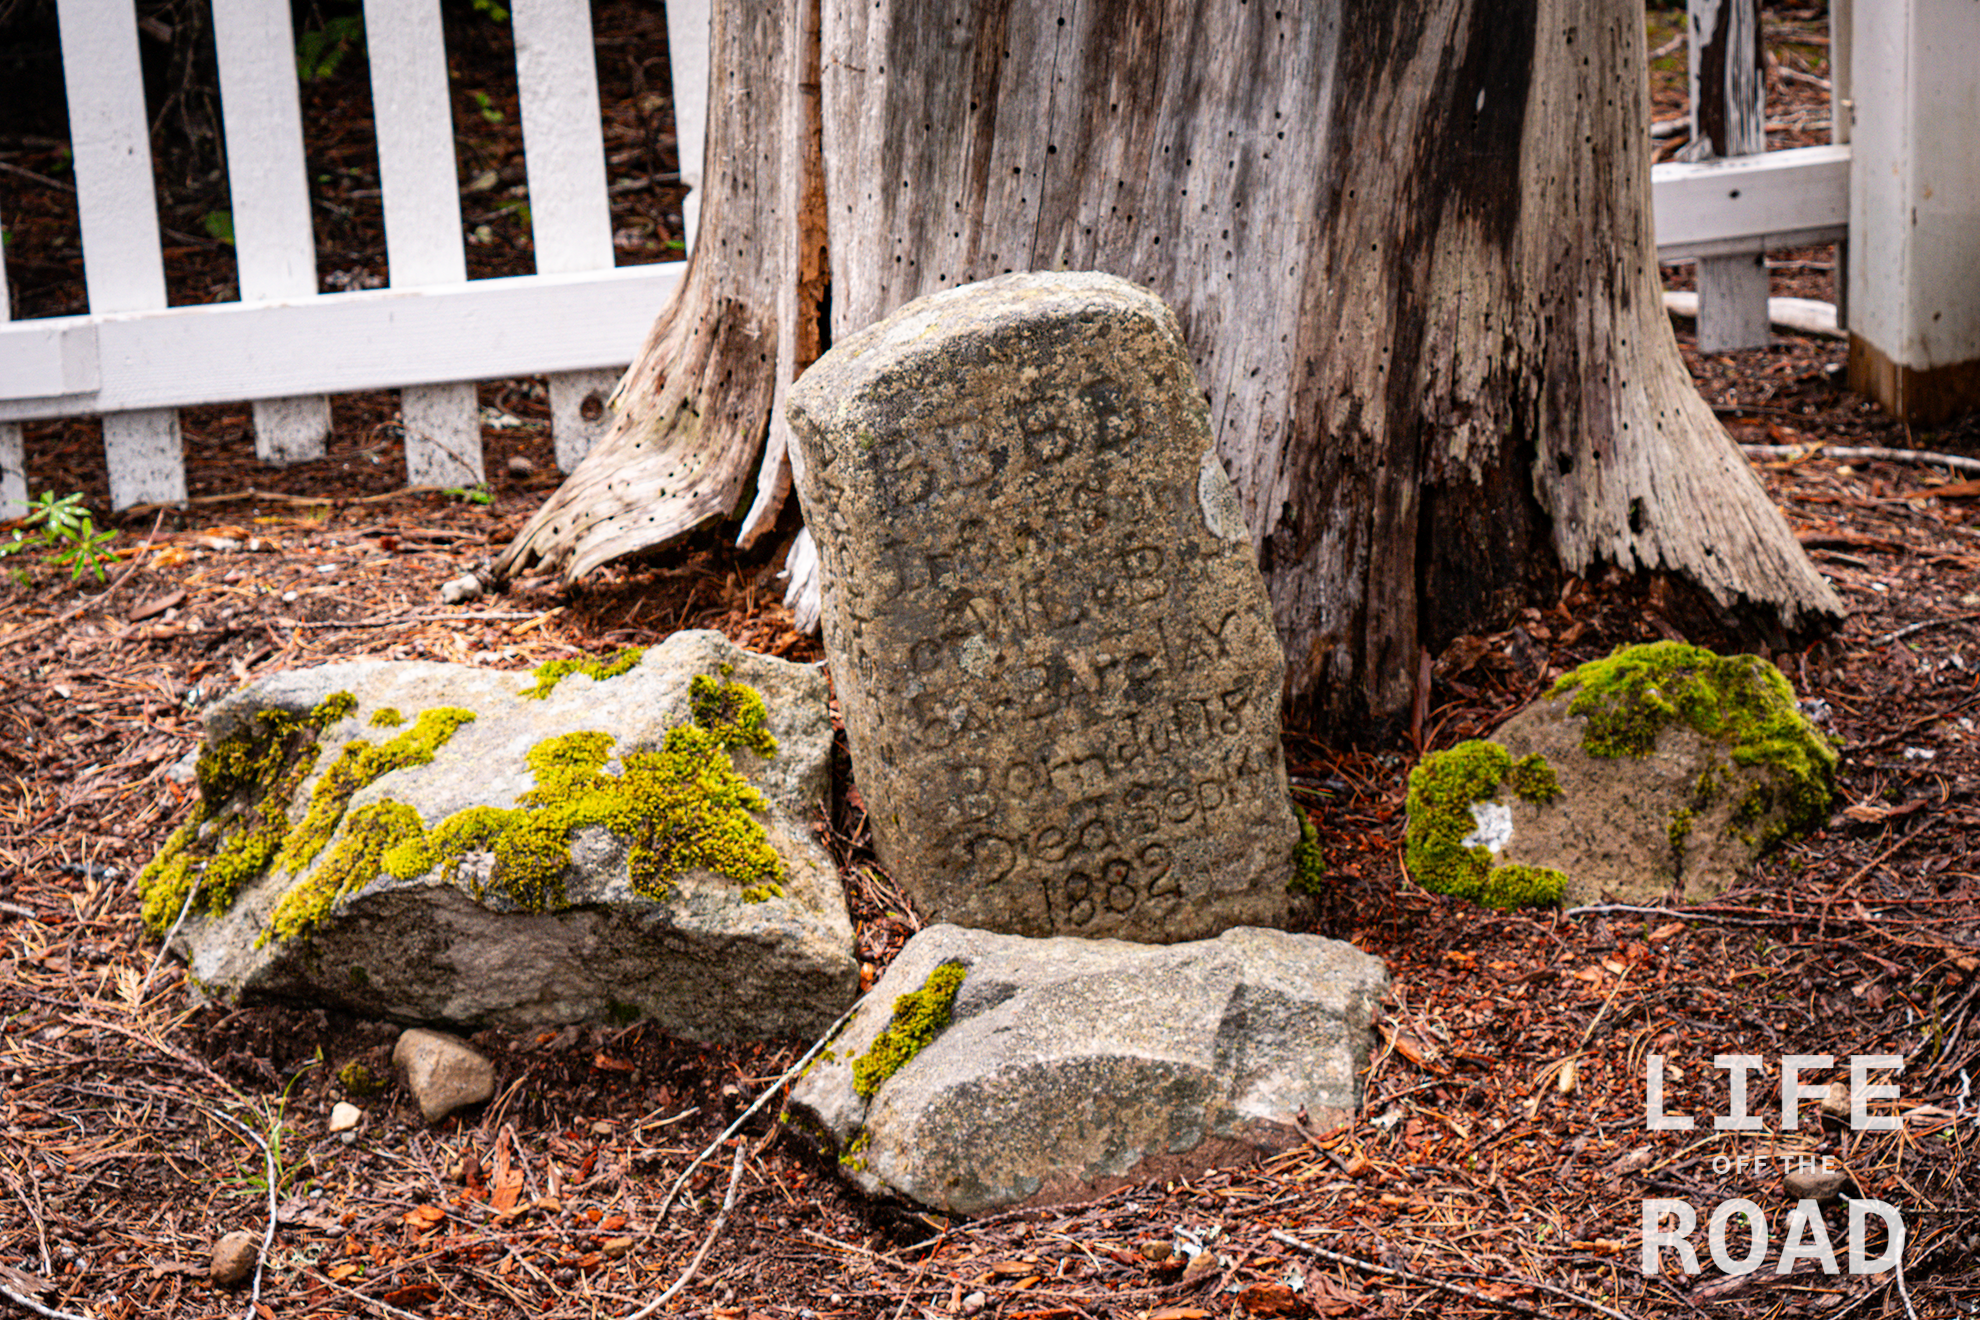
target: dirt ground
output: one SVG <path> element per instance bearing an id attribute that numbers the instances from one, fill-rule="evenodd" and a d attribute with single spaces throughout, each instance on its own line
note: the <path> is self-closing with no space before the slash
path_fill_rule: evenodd
<path id="1" fill-rule="evenodd" d="M 1980 468 L 1836 457 L 1822 445 L 1980 453 L 1980 418 L 1915 435 L 1839 387 L 1840 343 L 1785 335 L 1767 348 L 1702 358 L 1679 327 L 1693 377 L 1739 441 L 1810 449 L 1755 460 L 1769 491 L 1851 610 L 1840 632 L 1778 659 L 1844 755 L 1834 815 L 1716 903 L 1642 911 L 1489 913 L 1421 891 L 1399 865 L 1403 785 L 1417 754 L 1483 733 L 1574 663 L 1675 632 L 1655 591 L 1627 581 L 1578 582 L 1498 635 L 1462 639 L 1439 658 L 1423 743 L 1342 751 L 1288 739 L 1295 788 L 1327 851 L 1330 892 L 1315 928 L 1385 958 L 1395 979 L 1359 1116 L 1268 1163 L 1128 1189 L 1086 1204 L 964 1222 L 860 1198 L 768 1106 L 695 1165 L 807 1043 L 713 1047 L 668 1040 L 644 1026 L 475 1037 L 497 1066 L 497 1099 L 429 1128 L 397 1084 L 357 1095 L 338 1076 L 353 1061 L 383 1076 L 395 1027 L 309 1007 L 202 1007 L 136 920 L 135 874 L 191 805 L 166 772 L 195 743 L 202 706 L 254 676 L 332 660 L 420 657 L 517 669 L 709 626 L 774 655 L 820 658 L 781 607 L 774 550 L 742 556 L 713 534 L 563 589 L 542 581 L 462 607 L 441 606 L 437 586 L 501 547 L 556 482 L 541 382 L 485 385 L 490 487 L 458 497 L 404 493 L 392 396 L 340 398 L 328 457 L 280 471 L 254 464 L 245 406 L 189 410 L 185 422 L 191 504 L 122 518 L 102 583 L 17 555 L 0 566 L 0 1310 L 101 1317 L 636 1315 L 686 1277 L 659 1313 L 739 1319 L 986 1316 L 1015 1320 L 1531 1314 L 1950 1317 L 1980 1315 L 1980 686 Z M 624 259 L 664 260 L 675 240 L 657 11 L 620 2 L 599 7 L 614 167 Z M 510 205 L 520 144 L 502 27 L 464 5 L 448 19 L 461 69 L 457 122 L 484 125 L 463 155 L 490 183 L 476 274 L 528 270 L 527 229 Z M 18 316 L 81 310 L 73 216 L 63 225 L 59 125 L 8 129 L 10 260 Z M 346 200 L 324 210 L 318 243 L 325 272 L 382 273 L 359 59 L 310 87 L 313 148 Z M 1829 1055 L 1805 1080 L 1847 1078 L 1852 1056 L 1901 1055 L 1895 1094 L 1869 1106 L 1892 1130 L 1778 1121 L 1781 1057 Z M 1894 1206 L 1904 1230 L 1900 1269 L 1848 1274 L 1849 1202 L 1791 1229 L 1782 1167 L 1805 1158 L 1843 1170 L 1849 1196 Z M 1826 139 L 1826 37 L 1818 14 L 1770 10 L 1779 146 Z M 876 973 L 918 924 L 876 869 L 842 782 L 828 842 L 843 865 L 863 962 Z M 168 159 L 174 301 L 228 296 L 232 255 L 202 225 L 223 200 L 180 155 Z M 108 503 L 97 426 L 82 420 L 27 428 L 31 488 Z M 1642 1205 L 1656 1197 L 1697 1207 L 1702 1273 L 1641 1271 Z M 1766 1265 L 1738 1276 L 1703 1251 L 1704 1221 L 1729 1198 L 1750 1198 L 1767 1218 Z M 206 1278 L 214 1241 L 239 1228 L 270 1239 L 255 1283 L 227 1292 Z M 1717 1055 L 1763 1057 L 1749 1100 L 1763 1131 L 1718 1131 L 1729 1092 Z M 1833 252 L 1776 253 L 1776 292 L 1830 297 Z M 1691 1131 L 1649 1131 L 1645 1079 L 1650 1054 L 1666 1060 L 1665 1111 L 1694 1117 Z M 326 1130 L 340 1100 L 365 1111 L 354 1134 Z M 1811 1243 L 1832 1238 L 1843 1273 L 1825 1273 Z M 1658 118 L 1670 117 L 1671 61 L 1660 60 Z M 197 136 L 197 77 L 176 101 Z M 1874 1258 L 1888 1242 L 1873 1216 L 1862 1245 Z"/>

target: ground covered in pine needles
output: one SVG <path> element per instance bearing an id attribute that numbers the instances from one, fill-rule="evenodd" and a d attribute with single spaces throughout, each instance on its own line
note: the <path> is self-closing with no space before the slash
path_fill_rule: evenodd
<path id="1" fill-rule="evenodd" d="M 808 1043 L 696 1046 L 636 1026 L 475 1037 L 499 1071 L 495 1101 L 428 1128 L 385 1064 L 395 1027 L 311 1008 L 194 1006 L 181 967 L 138 930 L 135 875 L 191 804 L 166 771 L 196 743 L 200 708 L 251 677 L 334 660 L 419 657 L 518 669 L 707 627 L 779 656 L 821 658 L 781 608 L 774 553 L 741 556 L 710 535 L 649 561 L 450 608 L 436 588 L 496 551 L 556 483 L 540 382 L 485 386 L 490 485 L 483 492 L 405 492 L 391 396 L 344 398 L 327 458 L 278 472 L 254 465 L 245 406 L 186 414 L 191 505 L 123 518 L 99 579 L 22 555 L 1 564 L 0 671 L 0 1311 L 164 1320 L 211 1316 L 910 1317 L 1147 1320 L 1306 1315 L 1971 1316 L 1980 1312 L 1980 537 L 1980 423 L 1914 436 L 1838 386 L 1840 345 L 1786 336 L 1762 350 L 1686 359 L 1766 483 L 1852 612 L 1836 636 L 1777 658 L 1844 756 L 1832 819 L 1715 903 L 1650 910 L 1489 913 L 1420 890 L 1399 864 L 1404 780 L 1417 755 L 1483 733 L 1576 662 L 1678 633 L 1653 585 L 1582 581 L 1498 635 L 1461 639 L 1436 660 L 1432 698 L 1413 743 L 1346 752 L 1289 740 L 1295 791 L 1320 832 L 1330 873 L 1318 929 L 1385 958 L 1395 981 L 1359 1115 L 1268 1163 L 1119 1191 L 1087 1204 L 959 1222 L 854 1195 L 770 1102 L 743 1118 Z M 622 111 L 607 147 L 646 182 L 618 193 L 621 246 L 657 260 L 668 247 L 667 149 L 648 77 L 657 36 L 631 6 L 604 6 L 601 32 L 635 54 L 600 71 Z M 859 808 L 842 779 L 828 817 L 868 972 L 877 973 L 919 922 L 872 861 Z M 1847 1079 L 1853 1056 L 1901 1056 L 1861 1131 L 1806 1104 L 1796 1130 L 1779 1119 L 1782 1057 L 1830 1055 L 1804 1082 Z M 499 185 L 514 171 L 514 92 L 468 80 L 456 120 L 481 115 L 489 207 L 477 261 L 527 246 Z M 28 428 L 32 488 L 108 503 L 96 428 L 77 421 Z M 365 178 L 327 130 L 324 149 L 351 200 L 318 234 L 326 281 L 376 261 Z M 1793 105 L 1822 67 L 1819 23 L 1790 15 L 1770 81 L 1789 146 L 1820 138 L 1823 125 Z M 1641 1269 L 1643 1202 L 1659 1197 L 1695 1207 L 1701 1271 Z M 9 213 L 15 287 L 40 272 L 33 315 L 73 309 L 59 243 L 36 248 L 34 203 Z M 1743 1276 L 1717 1266 L 1703 1240 L 1712 1210 L 1740 1197 L 1765 1214 L 1764 1266 Z M 1850 1198 L 1894 1206 L 1905 1232 L 1900 1268 L 1849 1274 Z M 1792 1228 L 1784 1173 L 1807 1162 L 1841 1170 L 1847 1196 Z M 235 1292 L 208 1283 L 214 1241 L 240 1228 L 267 1242 L 257 1277 Z M 183 232 L 174 301 L 227 295 L 210 245 Z M 1725 1132 L 1728 1054 L 1761 1056 L 1746 1098 L 1762 1129 Z M 1830 252 L 1782 258 L 1776 292 L 1829 297 Z M 1841 457 L 1825 447 L 1957 451 L 1970 466 Z M 1664 1108 L 1692 1129 L 1649 1130 L 1648 1056 L 1664 1058 Z M 195 230 L 206 201 L 185 189 L 167 229 Z M 354 1133 L 327 1132 L 337 1101 L 365 1112 Z M 1725 1251 L 1744 1260 L 1753 1236 L 1735 1219 Z M 1861 1244 L 1873 1259 L 1890 1244 L 1873 1216 Z M 357 1062 L 385 1085 L 353 1088 Z"/>

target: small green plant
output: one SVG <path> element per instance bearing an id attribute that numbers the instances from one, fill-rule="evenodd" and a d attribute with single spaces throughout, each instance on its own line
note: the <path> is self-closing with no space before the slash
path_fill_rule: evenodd
<path id="1" fill-rule="evenodd" d="M 473 8 L 476 12 L 484 15 L 494 22 L 499 23 L 505 23 L 510 19 L 509 10 L 494 0 L 473 0 Z"/>
<path id="2" fill-rule="evenodd" d="M 443 493 L 449 497 L 464 503 L 486 506 L 492 503 L 493 495 L 485 485 L 479 484 L 469 487 L 461 487 L 447 488 Z"/>
<path id="3" fill-rule="evenodd" d="M 69 568 L 72 582 L 80 580 L 85 573 L 93 573 L 99 582 L 105 580 L 104 564 L 112 557 L 104 549 L 117 534 L 115 530 L 97 531 L 90 511 L 82 505 L 81 494 L 72 494 L 56 499 L 50 491 L 28 505 L 28 511 L 8 541 L 0 541 L 0 557 L 21 552 L 39 552 L 50 565 Z"/>
<path id="4" fill-rule="evenodd" d="M 202 216 L 202 225 L 209 237 L 217 241 L 232 246 L 235 241 L 234 227 L 230 211 L 211 211 Z"/>
<path id="5" fill-rule="evenodd" d="M 482 119 L 490 125 L 498 125 L 504 122 L 506 117 L 504 112 L 493 104 L 492 99 L 484 92 L 475 89 L 469 93 Z"/>
<path id="6" fill-rule="evenodd" d="M 297 39 L 297 68 L 299 77 L 306 82 L 324 81 L 334 76 L 342 62 L 364 41 L 364 22 L 361 14 L 346 14 L 326 19 L 321 28 L 307 29 Z"/>

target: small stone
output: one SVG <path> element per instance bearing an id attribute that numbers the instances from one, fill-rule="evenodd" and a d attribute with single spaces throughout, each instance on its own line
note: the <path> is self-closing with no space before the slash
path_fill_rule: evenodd
<path id="1" fill-rule="evenodd" d="M 621 1236 L 605 1240 L 600 1247 L 602 1252 L 607 1258 L 616 1259 L 624 1257 L 630 1250 L 634 1244 L 634 1238 Z"/>
<path id="2" fill-rule="evenodd" d="M 527 457 L 519 454 L 510 456 L 506 461 L 506 469 L 512 475 L 519 477 L 526 477 L 532 475 L 535 470 L 535 464 Z"/>
<path id="3" fill-rule="evenodd" d="M 605 1138 L 612 1136 L 614 1130 L 611 1123 L 601 1120 L 593 1123 L 590 1128 L 591 1134 L 596 1137 Z"/>
<path id="4" fill-rule="evenodd" d="M 346 1102 L 339 1102 L 333 1106 L 329 1122 L 329 1132 L 337 1133 L 355 1129 L 363 1117 L 363 1111 L 356 1106 Z"/>
<path id="5" fill-rule="evenodd" d="M 965 1315 L 975 1315 L 981 1313 L 987 1305 L 987 1295 L 981 1291 L 975 1291 L 966 1295 L 962 1300 L 962 1310 Z"/>
<path id="6" fill-rule="evenodd" d="M 237 1230 L 224 1235 L 214 1246 L 210 1270 L 210 1278 L 215 1287 L 232 1288 L 245 1284 L 253 1275 L 259 1262 L 260 1236 L 248 1230 Z"/>
<path id="7" fill-rule="evenodd" d="M 1793 1167 L 1783 1176 L 1784 1187 L 1788 1195 L 1795 1200 L 1811 1199 L 1821 1201 L 1833 1199 L 1845 1183 L 1846 1175 L 1839 1169 L 1826 1168 L 1818 1164 Z"/>
<path id="8" fill-rule="evenodd" d="M 1147 1259 L 1154 1262 L 1166 1261 L 1173 1253 L 1173 1246 L 1167 1239 L 1155 1239 L 1144 1244 L 1141 1249 L 1141 1254 Z"/>
<path id="9" fill-rule="evenodd" d="M 493 1064 L 458 1037 L 425 1029 L 413 1029 L 403 1033 L 393 1051 L 393 1062 L 405 1075 L 407 1086 L 417 1100 L 426 1121 L 431 1125 L 458 1109 L 488 1100 L 494 1092 Z"/>
<path id="10" fill-rule="evenodd" d="M 484 591 L 483 584 L 477 576 L 470 572 L 461 575 L 443 584 L 440 590 L 440 596 L 444 604 L 462 603 L 480 597 Z"/>
<path id="11" fill-rule="evenodd" d="M 1851 1091 L 1848 1082 L 1841 1080 L 1835 1080 L 1830 1083 L 1820 1102 L 1820 1108 L 1824 1113 L 1847 1121 L 1851 1112 Z"/>

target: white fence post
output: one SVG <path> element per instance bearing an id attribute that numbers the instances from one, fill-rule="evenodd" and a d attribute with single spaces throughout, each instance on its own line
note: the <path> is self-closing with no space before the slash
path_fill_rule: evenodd
<path id="1" fill-rule="evenodd" d="M 1892 0 L 1887 5 L 1857 5 L 1852 26 L 1853 163 L 1850 187 L 1849 384 L 1908 422 L 1925 426 L 1980 407 L 1980 7 L 1971 0 Z"/>
<path id="2" fill-rule="evenodd" d="M 312 296 L 318 291 L 290 7 L 286 0 L 212 0 L 231 200 L 231 217 L 241 300 L 250 301 Z M 331 423 L 329 399 L 320 395 L 253 401 L 257 457 L 279 465 L 322 457 Z"/>
<path id="3" fill-rule="evenodd" d="M 390 282 L 393 289 L 463 283 L 466 272 L 447 67 L 438 0 L 364 0 L 366 39 L 379 152 Z M 472 381 L 406 388 L 400 395 L 408 484 L 450 487 L 480 484 L 485 478 L 476 390 Z"/>
<path id="4" fill-rule="evenodd" d="M 512 16 L 535 263 L 538 274 L 563 274 L 613 268 L 614 254 L 589 0 L 513 0 Z M 552 374 L 548 379 L 556 460 L 561 471 L 570 472 L 608 426 L 606 404 L 620 373 L 608 370 Z"/>
<path id="5" fill-rule="evenodd" d="M 84 242 L 86 291 L 94 315 L 164 308 L 167 302 L 133 0 L 63 0 L 58 10 L 80 224 Z M 105 413 L 102 422 L 112 507 L 120 510 L 142 502 L 179 503 L 187 497 L 178 416 L 168 409 Z"/>
<path id="6" fill-rule="evenodd" d="M 683 242 L 686 250 L 691 252 L 696 238 L 704 162 L 709 78 L 711 0 L 676 0 L 666 6 L 677 151 L 682 182 L 689 190 L 683 204 Z"/>
<path id="7" fill-rule="evenodd" d="M 25 472 L 24 448 L 20 424 L 12 422 L 0 422 L 0 520 L 17 518 L 25 513 L 28 494 Z M 0 325 L 10 320 L 10 302 L 4 249 L 0 247 Z"/>
<path id="8" fill-rule="evenodd" d="M 1697 161 L 1765 153 L 1764 92 L 1759 0 L 1688 0 L 1688 56 L 1692 127 L 1692 143 L 1681 159 Z M 1696 276 L 1699 300 L 1698 347 L 1707 352 L 1765 346 L 1769 341 L 1768 299 L 1769 281 L 1763 248 L 1698 259 Z"/>

